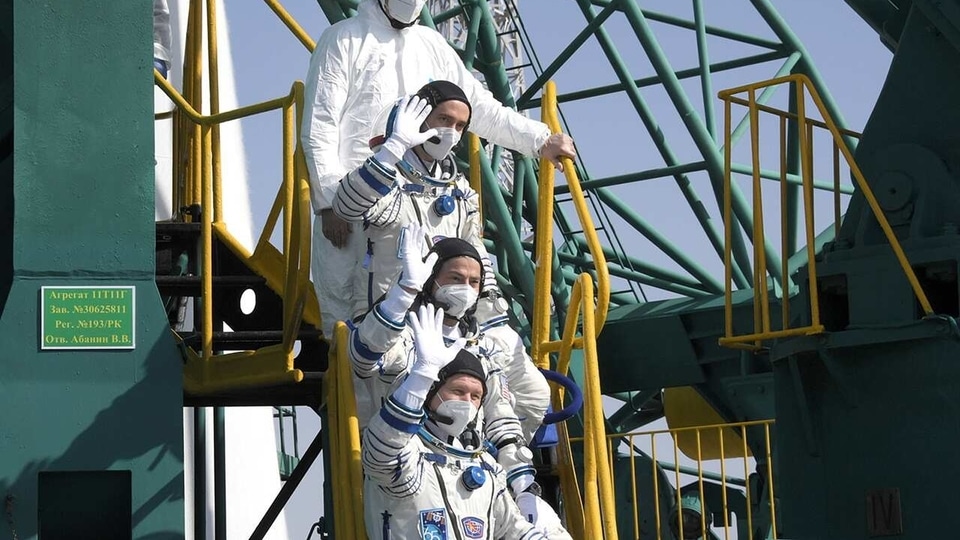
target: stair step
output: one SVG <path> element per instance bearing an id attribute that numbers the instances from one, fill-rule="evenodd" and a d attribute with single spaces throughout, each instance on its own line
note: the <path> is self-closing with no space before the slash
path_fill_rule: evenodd
<path id="1" fill-rule="evenodd" d="M 322 389 L 323 373 L 305 371 L 303 382 L 279 386 L 248 388 L 237 389 L 208 395 L 198 395 L 184 394 L 184 407 L 233 406 L 284 406 L 305 405 L 317 410 L 322 402 Z"/>
<path id="2" fill-rule="evenodd" d="M 179 276 L 157 275 L 155 279 L 161 296 L 199 296 L 202 285 L 202 278 L 198 276 Z M 213 276 L 213 284 L 214 288 L 252 288 L 266 286 L 266 280 L 260 276 L 250 275 L 246 276 Z"/>
<path id="3" fill-rule="evenodd" d="M 282 330 L 258 330 L 256 331 L 213 332 L 213 339 L 214 349 L 221 350 L 252 350 L 271 345 L 275 345 L 281 342 L 283 335 Z M 314 329 L 308 329 L 299 331 L 297 339 L 303 341 L 320 341 L 322 332 Z M 183 343 L 198 350 L 201 345 L 201 333 L 183 334 Z"/>

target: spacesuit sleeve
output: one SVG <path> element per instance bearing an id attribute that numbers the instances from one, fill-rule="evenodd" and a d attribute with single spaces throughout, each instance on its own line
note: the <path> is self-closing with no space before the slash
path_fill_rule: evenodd
<path id="1" fill-rule="evenodd" d="M 376 482 L 389 495 L 400 498 L 414 494 L 419 490 L 422 476 L 422 465 L 420 450 L 413 440 L 424 418 L 423 410 L 412 410 L 402 405 L 392 396 L 385 401 L 378 414 L 371 419 L 363 434 L 362 457 L 364 473 Z"/>
<path id="2" fill-rule="evenodd" d="M 514 398 L 509 389 L 504 373 L 499 369 L 490 369 L 486 382 L 487 391 L 483 406 L 484 421 L 483 425 L 484 435 L 497 449 L 497 462 L 506 471 L 506 482 L 517 490 L 517 486 L 524 488 L 532 482 L 536 474 L 531 459 L 532 455 L 526 448 L 527 442 L 524 438 L 520 421 L 514 409 Z"/>
<path id="3" fill-rule="evenodd" d="M 502 359 L 507 363 L 500 366 L 504 371 L 511 392 L 514 397 L 514 410 L 522 425 L 525 438 L 530 441 L 540 426 L 548 408 L 551 394 L 550 387 L 546 379 L 529 356 L 521 338 L 507 323 L 491 327 L 484 328 L 487 338 L 496 343 L 503 349 Z"/>
<path id="4" fill-rule="evenodd" d="M 361 322 L 351 328 L 348 351 L 352 367 L 356 376 L 362 379 L 368 378 L 378 372 L 393 348 L 400 340 L 406 325 L 405 314 L 390 313 L 383 308 L 383 302 L 378 302 L 364 317 Z"/>
<path id="5" fill-rule="evenodd" d="M 392 189 L 396 181 L 396 170 L 382 163 L 374 157 L 369 157 L 363 165 L 352 171 L 340 182 L 336 190 L 332 206 L 334 210 L 339 216 L 348 221 L 363 221 L 378 217 L 371 215 L 372 209 L 384 198 L 396 197 L 399 192 Z M 383 212 L 373 211 L 378 214 Z"/>
<path id="6" fill-rule="evenodd" d="M 518 507 L 505 488 L 501 488 L 496 495 L 493 505 L 493 511 L 495 519 L 494 538 L 505 538 L 524 540 L 543 540 L 547 539 L 539 529 L 525 519 Z"/>
<path id="7" fill-rule="evenodd" d="M 444 41 L 442 46 L 436 46 L 447 57 L 445 61 L 450 70 L 451 81 L 460 86 L 470 101 L 472 112 L 470 131 L 494 143 L 533 157 L 537 156 L 540 149 L 550 135 L 550 130 L 544 123 L 527 118 L 515 110 L 505 106 L 495 98 L 491 92 L 487 90 L 465 66 L 454 50 Z"/>
<path id="8" fill-rule="evenodd" d="M 353 68 L 346 57 L 345 46 L 333 32 L 325 31 L 320 37 L 311 58 L 304 91 L 304 111 L 301 129 L 301 142 L 310 179 L 311 198 L 315 212 L 331 207 L 340 179 L 348 173 L 342 164 L 339 156 L 341 116 L 348 96 L 350 72 Z"/>

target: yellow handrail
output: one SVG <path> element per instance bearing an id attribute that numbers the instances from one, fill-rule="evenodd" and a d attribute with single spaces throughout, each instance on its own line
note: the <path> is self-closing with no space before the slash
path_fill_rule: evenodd
<path id="1" fill-rule="evenodd" d="M 315 43 L 309 35 L 299 24 L 282 6 L 277 0 L 265 0 L 265 2 L 274 12 L 293 34 L 311 53 L 315 47 Z"/>
<path id="2" fill-rule="evenodd" d="M 334 432 L 336 439 L 331 443 L 338 447 L 338 455 L 331 462 L 331 469 L 339 471 L 338 479 L 344 488 L 340 498 L 333 501 L 334 505 L 335 522 L 338 527 L 342 524 L 347 531 L 346 535 L 340 538 L 357 539 L 366 538 L 363 507 L 363 480 L 359 428 L 351 367 L 349 363 L 347 345 L 349 341 L 349 333 L 345 322 L 337 321 L 334 332 L 336 347 L 333 360 L 336 367 L 333 380 L 327 383 L 335 385 L 338 408 Z"/>
<path id="3" fill-rule="evenodd" d="M 532 357 L 540 368 L 549 368 L 549 362 L 546 349 L 557 345 L 549 343 L 550 307 L 550 289 L 552 269 L 553 245 L 552 236 L 553 228 L 554 176 L 555 169 L 553 163 L 546 159 L 541 159 L 540 165 L 537 225 L 535 233 L 535 260 L 536 266 L 535 299 L 544 299 L 534 303 L 534 319 L 532 325 Z M 585 201 L 573 161 L 569 158 L 561 157 L 565 178 L 593 260 L 597 278 L 597 304 L 595 316 L 598 335 L 604 326 L 609 306 L 609 273 L 601 244 Z M 557 113 L 556 84 L 549 80 L 544 87 L 542 102 L 542 119 L 550 128 L 553 133 L 560 133 L 560 126 Z"/>
<path id="4" fill-rule="evenodd" d="M 191 390 L 202 392 L 205 386 L 222 388 L 225 382 L 210 380 L 213 326 L 212 277 L 212 242 L 215 234 L 252 267 L 263 273 L 268 285 L 283 297 L 283 336 L 280 350 L 270 350 L 283 356 L 282 374 L 264 372 L 266 368 L 252 363 L 246 368 L 233 370 L 232 375 L 242 386 L 276 380 L 301 380 L 303 375 L 294 369 L 292 353 L 302 319 L 320 327 L 319 308 L 313 300 L 309 277 L 310 243 L 309 220 L 309 190 L 302 153 L 296 140 L 303 107 L 303 82 L 295 82 L 287 96 L 232 110 L 204 115 L 200 113 L 155 70 L 155 83 L 174 103 L 180 116 L 200 130 L 199 144 L 194 144 L 190 163 L 200 163 L 200 167 L 193 165 L 199 185 L 185 191 L 190 192 L 200 188 L 199 202 L 204 209 L 214 209 L 202 213 L 201 232 L 203 246 L 201 260 L 201 344 L 199 380 L 191 383 Z M 253 253 L 249 253 L 229 235 L 223 222 L 218 140 L 216 136 L 219 124 L 276 109 L 281 109 L 283 120 L 283 178 L 276 200 Z M 283 214 L 283 250 L 279 255 L 269 242 L 281 210 Z M 282 270 L 270 264 L 270 260 L 280 262 Z"/>
<path id="5" fill-rule="evenodd" d="M 540 368 L 549 368 L 549 353 L 559 352 L 557 371 L 566 374 L 573 348 L 582 348 L 584 357 L 584 434 L 585 440 L 584 495 L 581 499 L 569 444 L 569 436 L 564 425 L 558 431 L 561 439 L 558 452 L 559 472 L 567 514 L 567 525 L 572 535 L 579 540 L 605 538 L 615 540 L 618 536 L 617 530 L 611 465 L 608 456 L 596 347 L 596 338 L 605 322 L 609 303 L 609 275 L 601 245 L 585 202 L 573 162 L 568 158 L 562 158 L 565 176 L 595 265 L 598 282 L 595 302 L 593 279 L 588 273 L 582 274 L 574 284 L 561 341 L 550 341 L 550 291 L 553 251 L 554 166 L 549 160 L 540 159 L 538 212 L 535 234 L 535 295 L 532 328 L 532 357 Z M 543 120 L 554 133 L 559 133 L 555 85 L 551 80 L 544 88 L 542 107 Z M 554 388 L 553 401 L 555 407 L 562 407 L 562 391 Z M 581 317 L 583 323 L 581 337 L 574 336 Z"/>
<path id="6" fill-rule="evenodd" d="M 725 269 L 725 336 L 719 339 L 721 345 L 742 348 L 758 348 L 764 340 L 822 332 L 817 283 L 813 210 L 813 127 L 822 127 L 830 132 L 834 150 L 835 230 L 839 230 L 839 154 L 844 156 L 853 178 L 881 228 L 925 315 L 933 315 L 933 310 L 901 246 L 843 137 L 860 135 L 840 128 L 829 114 L 814 84 L 804 74 L 794 74 L 721 91 L 718 96 L 724 101 L 725 134 L 724 151 L 724 193 L 723 204 L 725 235 L 724 263 Z M 805 221 L 805 233 L 811 322 L 809 326 L 788 329 L 786 298 L 782 300 L 782 330 L 771 331 L 768 295 L 766 261 L 763 249 L 764 241 L 763 218 L 759 155 L 759 111 L 774 113 L 780 116 L 781 147 L 786 133 L 785 118 L 794 118 L 797 124 Z M 753 181 L 754 231 L 754 331 L 745 335 L 734 335 L 732 295 L 732 198 L 731 193 L 732 171 L 732 133 L 731 104 L 748 106 L 750 126 Z M 757 103 L 756 93 L 762 89 L 783 84 L 794 84 L 797 107 L 796 114 L 786 113 Z M 806 118 L 806 94 L 810 97 L 823 121 Z M 785 184 L 785 152 L 781 149 L 781 181 Z M 746 99 L 736 95 L 747 93 Z M 784 273 L 788 266 L 783 260 Z M 790 254 L 782 253 L 784 260 Z M 781 277 L 786 285 L 785 274 Z"/>
<path id="7" fill-rule="evenodd" d="M 473 190 L 477 193 L 478 201 L 479 222 L 483 225 L 483 208 L 481 170 L 480 169 L 480 158 L 481 146 L 479 136 L 469 131 L 468 135 L 469 173 L 469 184 Z"/>

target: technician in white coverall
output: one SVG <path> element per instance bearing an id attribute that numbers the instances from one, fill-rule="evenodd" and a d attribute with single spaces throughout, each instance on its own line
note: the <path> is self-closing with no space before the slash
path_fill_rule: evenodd
<path id="1" fill-rule="evenodd" d="M 368 144 L 376 117 L 400 97 L 413 92 L 432 80 L 449 80 L 463 89 L 473 107 L 472 131 L 492 142 L 531 156 L 540 155 L 559 163 L 559 156 L 576 156 L 572 139 L 562 134 L 551 135 L 546 125 L 529 119 L 499 103 L 463 65 L 461 60 L 442 36 L 434 30 L 415 24 L 426 0 L 361 0 L 356 16 L 336 23 L 322 33 L 312 56 L 306 80 L 305 103 L 301 139 L 310 177 L 311 197 L 315 215 L 312 256 L 313 277 L 321 307 L 324 334 L 330 335 L 335 321 L 350 318 L 355 302 L 351 284 L 365 248 L 362 236 L 356 228 L 336 215 L 331 208 L 338 182 L 350 171 L 360 166 L 371 153 Z"/>
<path id="2" fill-rule="evenodd" d="M 492 270 L 481 240 L 477 196 L 458 172 L 450 151 L 470 123 L 470 105 L 460 88 L 447 81 L 434 81 L 421 88 L 415 96 L 404 97 L 391 110 L 385 138 L 380 139 L 376 153 L 342 180 L 336 194 L 334 210 L 350 221 L 363 221 L 367 247 L 362 269 L 357 270 L 355 288 L 362 299 L 355 314 L 365 314 L 397 278 L 404 262 L 399 256 L 401 232 L 406 225 L 415 224 L 422 229 L 419 235 L 427 246 L 442 238 L 459 238 L 471 244 L 483 262 L 484 285 L 493 281 Z M 488 340 L 497 340 L 487 349 L 501 351 L 489 357 L 498 363 L 497 370 L 503 373 L 516 399 L 515 411 L 522 424 L 524 438 L 529 442 L 540 425 L 549 402 L 550 390 L 545 378 L 534 366 L 517 334 L 507 325 L 505 315 L 479 321 Z M 364 336 L 374 350 L 385 351 L 393 344 L 374 334 Z M 364 388 L 358 387 L 357 394 L 361 409 L 369 398 Z M 480 301 L 471 309 L 470 322 L 474 321 L 473 311 L 487 305 Z M 421 251 L 412 254 L 420 258 Z"/>
<path id="3" fill-rule="evenodd" d="M 476 430 L 481 403 L 490 397 L 485 384 L 484 368 L 476 356 L 462 349 L 463 341 L 459 340 L 448 347 L 444 339 L 443 312 L 428 304 L 409 316 L 415 342 L 416 358 L 409 374 L 385 402 L 364 432 L 362 458 L 365 475 L 365 518 L 367 533 L 371 539 L 407 540 L 502 539 L 529 540 L 547 538 L 541 531 L 526 521 L 508 492 L 500 468 L 481 445 Z"/>

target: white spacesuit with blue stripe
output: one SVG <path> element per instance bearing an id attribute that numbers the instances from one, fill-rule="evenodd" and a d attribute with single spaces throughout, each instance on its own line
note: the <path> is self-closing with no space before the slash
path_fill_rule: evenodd
<path id="1" fill-rule="evenodd" d="M 389 398 L 365 430 L 362 455 L 365 474 L 365 517 L 368 537 L 372 540 L 399 540 L 419 538 L 434 540 L 469 540 L 506 538 L 521 540 L 532 540 L 545 538 L 520 512 L 507 490 L 500 467 L 488 453 L 467 451 L 441 442 L 422 426 L 423 411 L 410 411 Z"/>
<path id="2" fill-rule="evenodd" d="M 462 349 L 463 339 L 448 346 L 443 339 L 442 311 L 436 313 L 432 305 L 425 305 L 410 320 L 414 334 L 416 358 L 409 374 L 384 402 L 364 431 L 362 455 L 365 477 L 365 520 L 368 536 L 373 539 L 490 540 L 505 538 L 523 540 L 543 539 L 543 534 L 525 519 L 508 491 L 500 466 L 487 453 L 476 434 L 479 412 L 476 406 L 498 395 L 483 382 L 484 367 L 476 356 Z"/>
<path id="3" fill-rule="evenodd" d="M 431 240 L 447 237 L 461 238 L 472 244 L 482 255 L 486 255 L 481 236 L 482 228 L 479 218 L 479 197 L 456 168 L 453 159 L 449 157 L 437 163 L 440 173 L 437 178 L 429 176 L 411 148 L 396 166 L 385 165 L 372 155 L 362 166 L 352 171 L 341 181 L 333 203 L 333 210 L 347 221 L 362 222 L 366 239 L 366 253 L 362 263 L 363 271 L 357 272 L 353 284 L 355 303 L 353 316 L 364 314 L 400 274 L 401 262 L 397 256 L 400 230 L 407 224 L 418 223 Z"/>

